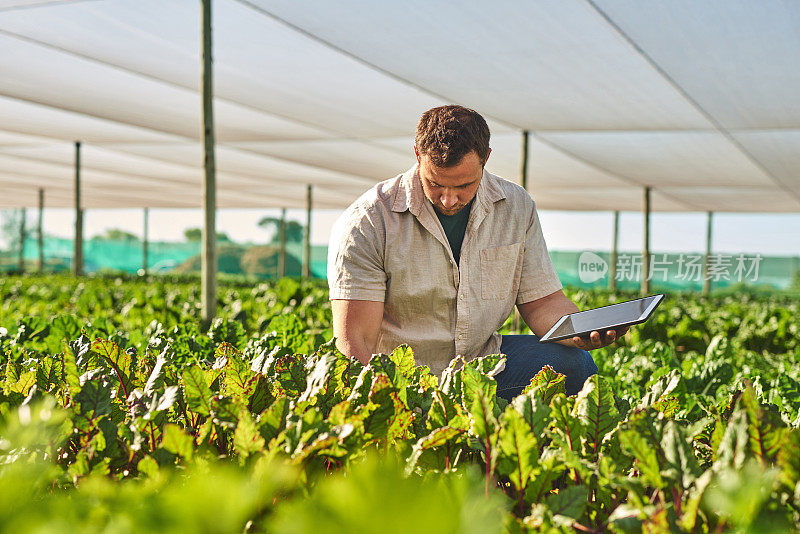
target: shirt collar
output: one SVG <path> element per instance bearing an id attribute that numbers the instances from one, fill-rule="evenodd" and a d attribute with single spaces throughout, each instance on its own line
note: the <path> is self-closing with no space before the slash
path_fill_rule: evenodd
<path id="1" fill-rule="evenodd" d="M 418 217 L 426 200 L 419 175 L 417 164 L 403 174 L 392 205 L 392 212 L 410 211 L 414 216 Z M 487 211 L 493 203 L 506 198 L 505 194 L 497 182 L 498 178 L 484 170 L 475 198 L 475 205 L 482 205 Z"/>

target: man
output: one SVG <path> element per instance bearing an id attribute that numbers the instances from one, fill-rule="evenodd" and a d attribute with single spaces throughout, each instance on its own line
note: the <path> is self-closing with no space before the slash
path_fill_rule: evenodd
<path id="1" fill-rule="evenodd" d="M 537 341 L 562 315 L 579 310 L 565 295 L 547 251 L 533 200 L 524 189 L 483 170 L 490 153 L 488 125 L 477 112 L 458 106 L 443 106 L 424 112 L 417 127 L 414 150 L 418 165 L 398 177 L 379 183 L 353 203 L 334 225 L 329 251 L 328 276 L 337 348 L 365 364 L 374 352 L 388 353 L 404 342 L 413 349 L 416 362 L 439 375 L 457 354 L 467 359 L 494 353 L 507 354 L 506 368 L 497 375 L 498 395 L 509 400 L 518 394 L 545 364 L 566 375 L 567 394 L 575 394 L 597 369 L 587 350 L 613 344 L 618 332 L 592 333 L 589 340 L 577 339 L 543 345 Z M 515 304 L 534 336 L 501 336 L 496 332 L 511 313 Z"/>

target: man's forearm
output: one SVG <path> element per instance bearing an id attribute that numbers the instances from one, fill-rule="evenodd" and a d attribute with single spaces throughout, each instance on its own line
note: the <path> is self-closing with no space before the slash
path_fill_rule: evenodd
<path id="1" fill-rule="evenodd" d="M 536 336 L 541 338 L 563 315 L 579 311 L 578 307 L 560 290 L 552 294 L 532 302 L 526 303 L 518 306 L 519 311 L 522 318 Z M 556 342 L 566 346 L 574 346 L 574 342 L 570 339 Z"/>
<path id="2" fill-rule="evenodd" d="M 354 358 L 366 366 L 375 350 L 375 346 L 370 346 L 366 339 L 355 337 L 357 336 L 348 336 L 343 338 L 337 338 L 336 343 L 338 350 L 348 357 Z"/>
<path id="3" fill-rule="evenodd" d="M 335 345 L 342 353 L 357 360 L 366 365 L 373 354 L 376 350 L 383 313 L 383 302 L 340 300 L 332 300 L 333 330 L 337 340 Z"/>

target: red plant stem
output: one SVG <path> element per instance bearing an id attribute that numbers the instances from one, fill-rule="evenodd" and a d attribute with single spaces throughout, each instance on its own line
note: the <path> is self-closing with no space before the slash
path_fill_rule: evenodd
<path id="1" fill-rule="evenodd" d="M 581 524 L 577 522 L 573 522 L 571 525 L 574 529 L 579 531 L 592 533 L 595 534 L 601 532 Z"/>
<path id="2" fill-rule="evenodd" d="M 485 493 L 487 500 L 489 497 L 489 490 L 490 486 L 491 470 L 490 466 L 491 462 L 491 448 L 489 436 L 487 435 L 485 443 L 486 458 L 485 459 L 486 468 L 485 485 Z"/>
<path id="3" fill-rule="evenodd" d="M 682 515 L 682 500 L 681 496 L 676 488 L 672 488 L 673 502 L 676 513 L 680 516 Z"/>
<path id="4" fill-rule="evenodd" d="M 153 452 L 155 448 L 155 441 L 154 437 L 152 421 L 150 421 L 148 425 L 149 426 L 150 440 L 150 446 L 151 452 Z"/>

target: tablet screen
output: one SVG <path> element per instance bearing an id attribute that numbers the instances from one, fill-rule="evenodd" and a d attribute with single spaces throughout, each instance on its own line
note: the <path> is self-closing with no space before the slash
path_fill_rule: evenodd
<path id="1" fill-rule="evenodd" d="M 611 327 L 630 324 L 645 321 L 655 301 L 660 301 L 663 295 L 654 295 L 644 298 L 579 312 L 567 316 L 555 330 L 548 333 L 547 339 L 560 339 L 597 330 L 600 331 Z"/>

